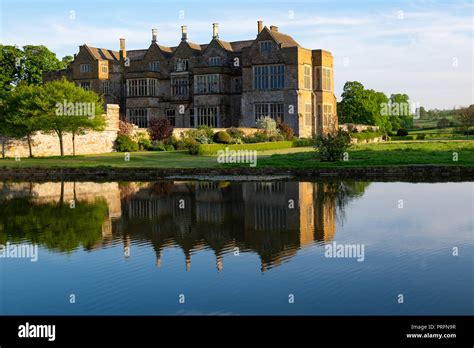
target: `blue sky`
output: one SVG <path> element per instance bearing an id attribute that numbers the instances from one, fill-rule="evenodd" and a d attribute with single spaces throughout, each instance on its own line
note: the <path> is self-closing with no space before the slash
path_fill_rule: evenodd
<path id="1" fill-rule="evenodd" d="M 79 45 L 86 43 L 92 46 L 118 50 L 120 36 L 126 38 L 127 49 L 147 48 L 150 43 L 152 28 L 158 28 L 158 42 L 172 47 L 180 42 L 180 25 L 188 25 L 188 40 L 198 43 L 208 43 L 211 38 L 213 22 L 219 22 L 220 38 L 230 41 L 256 38 L 256 20 L 262 19 L 265 25 L 277 25 L 281 31 L 291 35 L 304 47 L 326 49 L 333 53 L 335 60 L 335 88 L 339 100 L 345 81 L 358 80 L 366 86 L 389 94 L 401 92 L 409 94 L 412 102 L 431 108 L 448 108 L 474 104 L 473 66 L 474 36 L 474 2 L 469 0 L 449 1 L 385 1 L 381 0 L 361 1 L 311 1 L 307 0 L 213 1 L 149 1 L 108 1 L 0 0 L 1 19 L 0 38 L 1 44 L 44 44 L 60 57 L 77 52 Z"/>

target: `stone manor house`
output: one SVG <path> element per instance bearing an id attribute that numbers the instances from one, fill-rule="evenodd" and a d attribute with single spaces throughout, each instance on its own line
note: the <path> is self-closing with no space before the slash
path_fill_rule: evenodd
<path id="1" fill-rule="evenodd" d="M 120 51 L 82 45 L 67 70 L 44 73 L 44 82 L 64 76 L 83 88 L 93 90 L 104 97 L 105 104 L 119 104 L 122 117 L 142 128 L 146 128 L 150 119 L 167 117 L 176 128 L 192 128 L 203 124 L 215 128 L 238 127 L 255 127 L 256 120 L 264 116 L 269 116 L 292 127 L 296 135 L 307 137 L 337 129 L 336 99 L 334 93 L 333 57 L 330 52 L 320 49 L 307 49 L 300 46 L 291 36 L 281 33 L 277 26 L 263 27 L 262 21 L 258 21 L 256 39 L 230 42 L 220 39 L 217 22 L 212 25 L 212 40 L 207 44 L 198 44 L 188 41 L 187 26 L 181 26 L 181 43 L 175 47 L 169 47 L 158 44 L 158 31 L 152 28 L 152 39 L 149 48 L 137 50 L 126 50 L 125 39 L 120 39 Z"/>

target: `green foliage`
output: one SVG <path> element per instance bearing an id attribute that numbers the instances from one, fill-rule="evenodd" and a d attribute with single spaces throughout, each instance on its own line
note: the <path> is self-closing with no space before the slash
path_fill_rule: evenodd
<path id="1" fill-rule="evenodd" d="M 293 141 L 293 146 L 296 147 L 306 147 L 313 146 L 314 144 L 314 140 L 310 138 L 295 138 Z"/>
<path id="2" fill-rule="evenodd" d="M 129 137 L 125 135 L 118 135 L 115 142 L 115 147 L 116 151 L 121 152 L 134 152 L 138 151 L 139 147 L 138 143 L 134 141 Z"/>
<path id="3" fill-rule="evenodd" d="M 338 103 L 338 109 L 339 123 L 348 123 L 372 125 L 379 126 L 380 130 L 385 133 L 402 128 L 410 128 L 413 123 L 413 116 L 409 111 L 409 97 L 405 94 L 392 94 L 389 99 L 384 93 L 369 89 L 365 89 L 361 83 L 356 81 L 348 81 L 344 86 L 341 102 Z"/>
<path id="4" fill-rule="evenodd" d="M 153 149 L 153 145 L 150 139 L 144 137 L 140 137 L 138 140 L 138 148 L 141 152 L 142 151 L 144 150 L 149 151 Z"/>
<path id="5" fill-rule="evenodd" d="M 243 144 L 233 144 L 229 145 L 221 144 L 204 144 L 198 145 L 198 151 L 199 155 L 213 155 L 217 154 L 219 150 L 225 150 L 225 148 L 229 148 L 229 150 L 255 150 L 260 151 L 290 148 L 294 146 L 292 141 L 280 141 L 278 142 L 267 142 L 263 143 Z"/>
<path id="6" fill-rule="evenodd" d="M 288 124 L 284 123 L 279 123 L 277 127 L 278 130 L 280 134 L 282 134 L 284 138 L 284 140 L 292 140 L 294 135 L 294 131 L 293 130 Z"/>
<path id="7" fill-rule="evenodd" d="M 418 133 L 417 135 L 416 133 L 416 140 L 425 140 L 426 136 L 426 135 L 422 133 Z"/>
<path id="8" fill-rule="evenodd" d="M 33 202 L 26 198 L 15 198 L 10 200 L 2 200 L 0 212 L 0 244 L 4 244 L 8 241 L 14 242 L 27 241 L 31 243 L 43 245 L 49 249 L 64 252 L 69 252 L 81 246 L 85 249 L 89 249 L 102 238 L 102 226 L 108 215 L 108 209 L 107 202 L 103 199 L 90 203 L 77 201 L 74 209 L 70 208 L 69 203 L 51 203 L 41 204 Z"/>
<path id="9" fill-rule="evenodd" d="M 242 139 L 244 136 L 244 132 L 241 130 L 237 128 L 233 127 L 226 129 L 226 132 L 230 135 L 232 139 Z"/>
<path id="10" fill-rule="evenodd" d="M 220 131 L 216 133 L 215 133 L 213 138 L 214 142 L 222 144 L 228 144 L 232 142 L 232 139 L 230 135 L 225 131 Z"/>
<path id="11" fill-rule="evenodd" d="M 173 133 L 174 128 L 173 127 L 170 122 L 168 118 L 160 118 L 158 119 L 154 118 L 150 120 L 150 124 L 148 128 L 148 132 L 150 136 L 150 137 L 153 141 L 162 140 L 169 138 Z"/>
<path id="12" fill-rule="evenodd" d="M 359 141 L 362 140 L 368 140 L 376 138 L 378 138 L 383 135 L 378 131 L 373 131 L 365 130 L 359 133 L 352 133 L 350 134 L 351 138 L 358 139 Z"/>
<path id="13" fill-rule="evenodd" d="M 189 154 L 194 155 L 198 155 L 199 153 L 199 148 L 202 145 L 193 138 L 189 137 L 186 138 L 184 138 L 184 145 L 187 150 L 188 150 Z"/>
<path id="14" fill-rule="evenodd" d="M 337 133 L 333 134 L 329 133 L 324 135 L 316 136 L 314 145 L 319 155 L 319 157 L 322 161 L 326 161 L 333 162 L 341 160 L 343 153 L 350 147 L 351 141 L 349 133 L 339 129 Z"/>
<path id="15" fill-rule="evenodd" d="M 211 143 L 214 136 L 214 131 L 209 126 L 205 125 L 201 125 L 197 127 L 197 130 L 204 132 L 205 135 L 208 140 L 208 143 Z"/>
<path id="16" fill-rule="evenodd" d="M 7 45 L 0 45 L 0 95 L 2 95 L 6 92 L 10 90 L 21 81 L 22 73 L 21 65 L 17 65 L 23 60 L 23 54 L 22 50 L 15 46 Z"/>
<path id="17" fill-rule="evenodd" d="M 403 136 L 392 136 L 390 140 L 395 141 L 401 141 L 412 140 L 416 140 L 417 138 L 417 136 L 415 135 L 407 135 Z"/>
<path id="18" fill-rule="evenodd" d="M 183 140 L 187 138 L 190 138 L 196 141 L 197 143 L 202 144 L 207 144 L 212 143 L 212 137 L 210 138 L 207 136 L 210 134 L 207 129 L 199 128 L 197 129 L 192 129 L 188 130 L 183 133 Z"/>
<path id="19" fill-rule="evenodd" d="M 449 127 L 449 120 L 445 118 L 441 118 L 437 123 L 437 127 L 440 128 L 444 128 Z"/>
<path id="20" fill-rule="evenodd" d="M 118 135 L 125 135 L 131 137 L 133 134 L 134 126 L 133 124 L 126 121 L 119 120 L 119 128 Z"/>

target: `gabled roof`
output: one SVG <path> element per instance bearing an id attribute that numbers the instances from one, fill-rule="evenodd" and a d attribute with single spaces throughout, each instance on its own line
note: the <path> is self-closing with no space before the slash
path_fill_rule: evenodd
<path id="1" fill-rule="evenodd" d="M 119 56 L 119 52 L 102 48 L 98 48 L 87 46 L 89 45 L 84 45 L 89 51 L 94 58 L 94 59 L 107 60 L 119 60 L 120 54 Z"/>
<path id="2" fill-rule="evenodd" d="M 187 45 L 188 44 L 190 48 L 194 50 L 198 50 L 201 51 L 201 45 L 186 41 Z"/>
<path id="3" fill-rule="evenodd" d="M 275 41 L 283 47 L 299 47 L 299 44 L 290 36 L 286 34 L 277 31 L 273 31 L 269 29 L 265 26 L 263 30 L 265 30 L 272 36 Z"/>

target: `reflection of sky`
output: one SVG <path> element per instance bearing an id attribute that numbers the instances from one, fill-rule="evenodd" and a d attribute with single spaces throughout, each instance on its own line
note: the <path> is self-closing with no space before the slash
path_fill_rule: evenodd
<path id="1" fill-rule="evenodd" d="M 156 254 L 150 246 L 132 244 L 130 259 L 123 258 L 123 246 L 118 244 L 90 252 L 80 250 L 69 255 L 51 253 L 40 247 L 39 261 L 33 264 L 28 260 L 0 260 L 1 292 L 0 312 L 10 314 L 32 313 L 37 314 L 194 314 L 202 313 L 230 314 L 473 314 L 473 270 L 472 183 L 411 184 L 407 183 L 372 183 L 361 198 L 348 204 L 344 226 L 337 225 L 335 241 L 339 243 L 365 243 L 365 262 L 358 262 L 354 259 L 328 259 L 324 257 L 324 249 L 320 244 L 304 248 L 286 262 L 263 273 L 260 270 L 260 258 L 254 253 L 226 254 L 223 258 L 224 269 L 217 273 L 214 252 L 206 249 L 192 254 L 191 270 L 186 273 L 184 253 L 178 248 L 165 249 L 162 253 L 160 269 L 155 266 Z M 77 303 L 73 305 L 67 302 L 70 292 L 76 295 Z M 178 296 L 182 292 L 186 297 L 186 305 L 178 305 Z M 401 305 L 396 303 L 398 293 L 404 295 L 405 303 Z M 452 246 L 458 246 L 460 255 L 456 257 L 452 256 Z M 295 294 L 295 304 L 288 304 L 289 293 Z M 398 199 L 404 199 L 404 209 L 397 209 Z"/>

